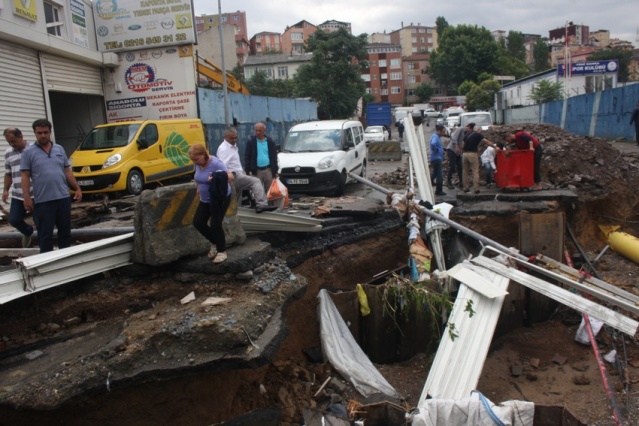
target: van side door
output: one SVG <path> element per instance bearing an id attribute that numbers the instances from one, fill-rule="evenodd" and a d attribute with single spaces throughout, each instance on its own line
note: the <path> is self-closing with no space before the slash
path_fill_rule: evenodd
<path id="1" fill-rule="evenodd" d="M 154 180 L 162 167 L 165 160 L 162 150 L 162 143 L 159 143 L 159 135 L 158 126 L 154 123 L 147 123 L 141 130 L 136 142 L 138 150 L 136 156 L 138 165 L 142 170 L 146 182 Z"/>
<path id="2" fill-rule="evenodd" d="M 344 129 L 344 139 L 346 154 L 346 171 L 358 174 L 361 170 L 362 165 L 366 152 L 366 147 L 363 141 L 363 133 L 360 127 L 351 127 Z"/>

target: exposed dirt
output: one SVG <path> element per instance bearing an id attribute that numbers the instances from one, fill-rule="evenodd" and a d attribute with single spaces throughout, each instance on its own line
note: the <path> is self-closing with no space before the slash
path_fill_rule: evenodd
<path id="1" fill-rule="evenodd" d="M 231 371 L 202 371 L 195 375 L 151 383 L 131 389 L 96 390 L 53 412 L 21 411 L 1 409 L 0 424 L 181 424 L 186 425 L 215 424 L 249 412 L 276 407 L 281 410 L 277 415 L 281 425 L 298 425 L 305 407 L 326 408 L 331 393 L 339 394 L 344 402 L 363 399 L 327 365 L 311 362 L 303 350 L 319 347 L 319 326 L 316 313 L 318 289 L 352 290 L 355 283 L 367 281 L 376 273 L 406 264 L 406 233 L 399 231 L 352 245 L 342 246 L 305 262 L 293 271 L 307 279 L 308 287 L 302 298 L 292 303 L 284 315 L 290 333 L 277 352 L 272 364 Z M 189 308 L 175 308 L 177 301 L 191 290 L 207 295 L 233 298 L 235 312 L 227 320 L 260 314 L 262 307 L 256 300 L 264 296 L 246 282 L 229 281 L 229 277 L 201 278 L 196 282 L 184 277 L 180 280 L 159 275 L 151 278 L 106 277 L 109 287 L 91 292 L 92 284 L 86 284 L 73 291 L 62 291 L 45 306 L 38 306 L 38 299 L 14 304 L 16 311 L 2 311 L 1 351 L 46 338 L 55 339 L 58 327 L 75 328 L 76 333 L 93 333 L 99 338 L 120 333 L 122 329 L 98 330 L 90 325 L 109 317 L 127 327 L 130 340 L 147 332 L 146 327 L 164 327 L 184 320 Z M 577 314 L 562 308 L 550 321 L 515 330 L 494 340 L 477 389 L 494 402 L 525 398 L 537 403 L 565 405 L 588 424 L 601 425 L 614 424 L 609 403 L 591 347 L 574 342 Z M 593 260 L 605 245 L 597 224 L 621 225 L 623 231 L 639 236 L 639 160 L 637 152 L 622 153 L 604 139 L 576 137 L 550 125 L 524 126 L 539 137 L 544 145 L 542 175 L 545 188 L 572 186 L 581 198 L 568 219 L 588 256 Z M 624 424 L 637 424 L 639 420 L 639 347 L 633 338 L 623 340 L 605 328 L 598 336 L 599 349 L 604 355 L 615 347 L 622 357 L 621 376 L 615 365 L 607 364 L 612 391 L 624 415 Z M 405 362 L 377 366 L 382 374 L 404 397 L 406 407 L 414 406 L 422 391 L 432 359 L 430 355 L 419 354 Z M 636 264 L 609 249 L 596 264 L 603 280 L 639 295 L 639 269 Z M 109 377 L 102 360 L 48 367 L 51 375 L 63 374 L 71 382 L 75 376 L 92 374 Z M 498 141 L 517 126 L 499 126 L 486 133 L 489 140 Z M 56 391 L 42 383 L 34 387 L 33 398 L 52 398 Z M 329 376 L 339 378 L 318 397 L 312 396 Z M 105 357 L 127 356 L 115 346 Z M 493 238 L 493 231 L 480 225 L 476 231 Z M 569 253 L 577 253 L 576 247 L 568 243 Z M 82 325 L 65 322 L 77 317 Z M 82 348 L 70 348 L 78 352 L 78 359 L 82 358 Z M 172 362 L 190 362 L 170 357 Z"/>

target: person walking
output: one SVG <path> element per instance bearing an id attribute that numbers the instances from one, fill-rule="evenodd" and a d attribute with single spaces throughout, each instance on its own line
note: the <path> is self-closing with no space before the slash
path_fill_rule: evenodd
<path id="1" fill-rule="evenodd" d="M 21 243 L 23 248 L 27 248 L 31 246 L 31 242 L 34 229 L 32 225 L 28 224 L 25 220 L 27 214 L 24 205 L 24 197 L 21 182 L 21 175 L 20 164 L 22 153 L 29 145 L 24 139 L 22 132 L 17 128 L 6 128 L 3 134 L 9 146 L 5 153 L 5 167 L 4 188 L 2 199 L 3 203 L 10 203 L 9 215 L 8 220 L 10 225 L 17 229 L 22 235 L 22 239 Z M 29 190 L 28 197 L 33 196 L 33 188 L 29 184 Z"/>
<path id="2" fill-rule="evenodd" d="M 27 213 L 32 211 L 38 234 L 40 253 L 54 251 L 54 227 L 58 232 L 58 245 L 60 249 L 70 247 L 71 243 L 71 206 L 72 200 L 69 193 L 69 188 L 74 190 L 73 201 L 82 201 L 82 192 L 72 172 L 69 160 L 63 148 L 51 140 L 51 123 L 45 119 L 37 119 L 32 125 L 36 138 L 36 143 L 30 146 L 23 151 L 20 164 L 21 176 L 21 185 L 24 196 L 24 207 Z M 33 199 L 27 195 L 30 191 L 30 183 L 33 187 Z"/>
<path id="3" fill-rule="evenodd" d="M 470 129 L 471 133 L 465 137 L 462 148 L 463 154 L 463 180 L 464 192 L 469 192 L 471 176 L 472 174 L 473 189 L 475 194 L 479 194 L 479 150 L 480 144 L 485 143 L 494 148 L 497 146 L 494 143 L 485 138 L 480 129 L 474 131 L 475 123 L 470 123 L 466 126 Z"/>
<path id="4" fill-rule="evenodd" d="M 208 154 L 205 147 L 201 144 L 194 144 L 189 148 L 188 155 L 194 165 L 194 179 L 198 187 L 199 202 L 194 215 L 193 224 L 197 231 L 211 243 L 211 248 L 207 256 L 215 263 L 222 263 L 227 259 L 225 234 L 222 224 L 231 199 L 231 184 L 234 174 L 228 173 L 226 165 L 217 158 Z"/>
<path id="5" fill-rule="evenodd" d="M 264 190 L 267 194 L 274 179 L 278 178 L 278 161 L 275 141 L 270 137 L 266 135 L 266 125 L 262 122 L 257 122 L 254 127 L 255 134 L 248 139 L 245 151 L 245 167 L 248 175 L 257 177 L 263 184 Z"/>
<path id="6" fill-rule="evenodd" d="M 262 182 L 257 177 L 245 175 L 241 162 L 237 142 L 238 137 L 236 128 L 228 127 L 225 131 L 224 136 L 224 140 L 217 149 L 217 157 L 225 164 L 227 168 L 234 176 L 233 184 L 236 190 L 236 195 L 239 207 L 241 198 L 241 194 L 244 189 L 250 189 L 256 200 L 256 212 L 259 213 L 266 211 L 272 211 L 278 208 L 275 206 L 269 206 Z"/>
<path id="7" fill-rule="evenodd" d="M 519 150 L 529 150 L 534 151 L 534 162 L 533 166 L 534 180 L 535 184 L 532 189 L 536 191 L 543 189 L 541 183 L 540 167 L 543 151 L 542 145 L 536 137 L 529 133 L 524 131 L 520 131 L 515 133 L 508 135 L 506 139 L 507 143 L 515 145 Z"/>
<path id="8" fill-rule="evenodd" d="M 635 138 L 637 146 L 638 148 L 639 146 L 639 101 L 637 101 L 636 107 L 633 111 L 631 116 L 630 125 L 634 124 L 635 130 Z"/>
<path id="9" fill-rule="evenodd" d="M 446 151 L 449 165 L 447 177 L 447 187 L 450 189 L 454 189 L 454 185 L 452 180 L 455 173 L 457 173 L 459 181 L 459 186 L 461 189 L 463 180 L 462 171 L 462 147 L 464 136 L 470 132 L 467 125 L 466 127 L 457 126 L 451 135 L 450 140 L 446 148 Z"/>
<path id="10" fill-rule="evenodd" d="M 441 141 L 441 137 L 445 132 L 445 127 L 441 124 L 436 124 L 435 133 L 432 134 L 429 142 L 430 148 L 430 161 L 432 169 L 431 176 L 431 181 L 435 181 L 436 185 L 436 190 L 435 195 L 443 196 L 447 194 L 443 190 L 443 168 L 444 152 L 443 145 Z"/>

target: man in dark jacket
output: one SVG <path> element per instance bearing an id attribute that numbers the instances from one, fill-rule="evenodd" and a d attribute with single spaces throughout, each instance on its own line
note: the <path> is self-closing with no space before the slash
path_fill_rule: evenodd
<path id="1" fill-rule="evenodd" d="M 250 137 L 246 144 L 245 153 L 245 160 L 244 164 L 247 174 L 257 177 L 262 183 L 267 194 L 274 179 L 278 177 L 278 163 L 276 145 L 274 140 L 270 137 L 266 136 L 266 127 L 264 123 L 259 122 L 254 125 L 255 135 Z"/>

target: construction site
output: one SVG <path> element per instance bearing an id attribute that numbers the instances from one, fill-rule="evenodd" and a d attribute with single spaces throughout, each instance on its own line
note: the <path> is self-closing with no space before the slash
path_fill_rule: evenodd
<path id="1" fill-rule="evenodd" d="M 639 422 L 639 347 L 636 340 L 639 294 L 639 150 L 634 143 L 573 135 L 553 125 L 494 126 L 484 134 L 493 143 L 524 127 L 543 143 L 542 191 L 481 186 L 478 195 L 453 188 L 435 198 L 424 151 L 433 128 L 408 126 L 397 158 L 369 155 L 366 175 L 347 187 L 344 197 L 291 197 L 287 209 L 258 215 L 240 206 L 225 228 L 231 245 L 227 262 L 216 266 L 207 257 L 207 241 L 198 239 L 187 218 L 196 187 L 189 182 L 144 191 L 139 197 L 93 198 L 73 207 L 73 247 L 40 258 L 36 249 L 17 249 L 19 236 L 4 220 L 0 231 L 4 263 L 0 292 L 0 424 L 98 425 L 370 425 L 484 424 L 476 420 L 493 413 L 507 424 L 564 425 L 630 425 Z M 630 249 L 620 249 L 614 238 L 630 241 Z"/>

